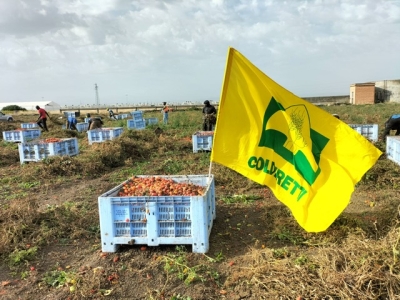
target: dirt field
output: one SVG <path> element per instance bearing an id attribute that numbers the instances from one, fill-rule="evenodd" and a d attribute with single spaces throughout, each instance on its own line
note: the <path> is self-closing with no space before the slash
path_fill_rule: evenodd
<path id="1" fill-rule="evenodd" d="M 0 299 L 168 299 L 172 300 L 207 299 L 400 299 L 399 230 L 400 213 L 399 208 L 400 167 L 383 156 L 357 185 L 349 205 L 327 231 L 317 234 L 308 233 L 298 226 L 288 209 L 277 200 L 267 187 L 261 186 L 225 167 L 213 164 L 211 173 L 215 176 L 216 215 L 209 239 L 211 249 L 205 254 L 192 253 L 191 245 L 165 245 L 153 247 L 145 245 L 122 245 L 116 253 L 102 253 L 101 248 L 98 205 L 99 196 L 134 175 L 203 175 L 209 172 L 210 152 L 192 153 L 191 134 L 200 129 L 201 113 L 197 110 L 171 113 L 169 125 L 158 125 L 164 130 L 159 138 L 153 133 L 157 125 L 141 130 L 127 130 L 126 120 L 112 121 L 105 119 L 106 126 L 125 126 L 124 134 L 115 141 L 89 145 L 86 134 L 60 129 L 64 119 L 57 119 L 62 115 L 53 115 L 49 125 L 50 132 L 41 134 L 43 138 L 78 137 L 80 154 L 73 157 L 55 157 L 39 162 L 20 164 L 17 144 L 0 141 Z M 343 122 L 364 124 L 377 123 L 382 132 L 384 120 L 400 106 L 376 106 L 326 107 L 332 113 L 339 113 Z M 37 115 L 17 115 L 13 123 L 0 123 L 0 131 L 19 129 L 20 123 L 34 121 Z M 161 117 L 158 112 L 146 112 L 145 117 Z M 385 143 L 379 140 L 375 145 L 385 152 Z"/>

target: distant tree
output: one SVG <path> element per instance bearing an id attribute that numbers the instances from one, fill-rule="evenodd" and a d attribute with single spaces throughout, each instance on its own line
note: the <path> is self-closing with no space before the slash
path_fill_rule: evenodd
<path id="1" fill-rule="evenodd" d="M 10 105 L 3 107 L 3 109 L 1 110 L 8 111 L 26 111 L 26 109 L 17 105 Z"/>

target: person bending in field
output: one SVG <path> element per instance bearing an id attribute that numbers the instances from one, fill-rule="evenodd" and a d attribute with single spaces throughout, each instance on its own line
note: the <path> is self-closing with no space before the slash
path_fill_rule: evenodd
<path id="1" fill-rule="evenodd" d="M 109 118 L 112 119 L 118 120 L 117 119 L 113 111 L 114 110 L 112 110 L 108 108 L 107 109 L 107 110 L 109 114 Z"/>
<path id="2" fill-rule="evenodd" d="M 91 118 L 90 114 L 87 114 L 87 118 L 89 118 L 88 123 L 89 130 L 97 129 L 102 128 L 103 122 L 100 117 Z"/>
<path id="3" fill-rule="evenodd" d="M 47 117 L 51 118 L 50 117 L 46 110 L 37 106 L 36 107 L 37 111 L 38 109 L 39 117 L 37 121 L 38 126 L 45 131 L 49 131 L 47 127 Z"/>
<path id="4" fill-rule="evenodd" d="M 386 136 L 389 135 L 391 130 L 396 130 L 395 135 L 400 135 L 400 114 L 393 114 L 385 123 L 385 127 L 382 138 L 386 140 Z"/>
<path id="5" fill-rule="evenodd" d="M 77 122 L 76 118 L 74 117 L 68 117 L 67 120 L 66 124 L 66 128 L 70 130 L 77 130 L 76 126 Z"/>
<path id="6" fill-rule="evenodd" d="M 210 104 L 211 103 L 207 100 L 205 101 L 204 102 L 204 106 L 202 111 L 203 115 L 203 131 L 212 131 L 213 129 L 213 127 L 216 123 L 216 114 L 217 112 L 214 106 Z"/>

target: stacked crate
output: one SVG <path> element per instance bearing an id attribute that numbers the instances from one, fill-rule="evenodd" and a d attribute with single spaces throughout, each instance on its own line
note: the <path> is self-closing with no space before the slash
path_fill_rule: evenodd
<path id="1" fill-rule="evenodd" d="M 127 125 L 128 129 L 135 129 L 139 130 L 141 129 L 145 129 L 146 125 L 145 120 L 143 117 L 143 112 L 141 111 L 131 111 L 132 119 L 127 120 Z"/>

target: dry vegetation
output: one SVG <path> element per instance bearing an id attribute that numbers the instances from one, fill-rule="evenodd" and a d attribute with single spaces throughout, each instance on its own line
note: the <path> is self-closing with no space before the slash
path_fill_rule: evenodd
<path id="1" fill-rule="evenodd" d="M 261 186 L 222 166 L 213 165 L 216 186 L 217 214 L 210 237 L 210 251 L 205 255 L 192 253 L 189 246 L 168 246 L 150 247 L 143 245 L 122 245 L 117 253 L 101 253 L 97 197 L 133 175 L 194 174 L 208 174 L 210 153 L 192 153 L 191 135 L 200 128 L 201 116 L 200 110 L 172 112 L 169 125 L 163 127 L 163 134 L 159 137 L 154 134 L 155 126 L 140 131 L 126 130 L 121 137 L 111 142 L 89 145 L 86 134 L 61 129 L 61 122 L 55 114 L 49 124 L 50 131 L 42 137 L 78 137 L 80 154 L 74 157 L 53 157 L 40 162 L 20 165 L 17 144 L 0 142 L 0 299 L 7 299 L 192 299 L 400 299 L 400 248 L 399 207 L 400 167 L 382 156 L 358 184 L 348 207 L 327 231 L 317 234 L 306 233 L 295 222 L 288 209 L 275 199 L 268 188 Z M 386 119 L 396 111 L 400 111 L 400 105 L 377 105 L 367 106 L 331 106 L 322 108 L 332 113 L 338 113 L 344 122 L 354 124 L 378 124 L 381 133 Z M 15 116 L 16 122 L 0 124 L 1 131 L 19 128 L 21 123 L 35 121 L 36 113 Z M 126 126 L 126 121 L 106 121 L 107 126 Z M 160 117 L 159 112 L 146 112 L 145 117 Z M 375 145 L 384 152 L 385 144 L 380 140 Z"/>

